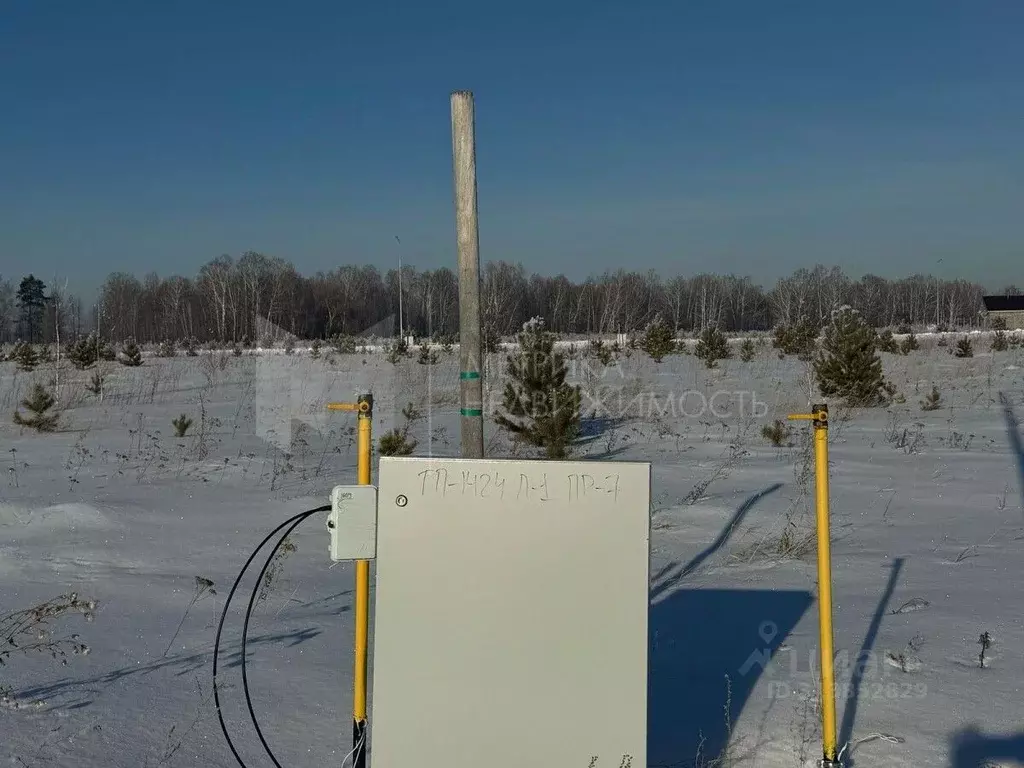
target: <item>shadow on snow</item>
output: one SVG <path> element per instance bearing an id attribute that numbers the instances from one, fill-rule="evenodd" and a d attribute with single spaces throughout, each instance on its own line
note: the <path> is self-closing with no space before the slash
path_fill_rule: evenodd
<path id="1" fill-rule="evenodd" d="M 15 698 L 24 702 L 42 700 L 61 710 L 82 708 L 92 703 L 92 697 L 101 694 L 104 689 L 123 680 L 144 677 L 156 672 L 170 669 L 175 677 L 181 677 L 203 670 L 208 670 L 212 661 L 212 643 L 208 650 L 167 656 L 148 663 L 122 667 L 93 677 L 75 679 L 65 678 L 46 685 L 26 688 L 15 692 Z M 322 633 L 322 629 L 313 626 L 298 630 L 250 636 L 247 642 L 247 649 L 282 643 L 287 647 L 293 647 L 314 639 Z M 241 668 L 241 646 L 240 639 L 230 643 L 224 642 L 221 648 L 221 657 L 224 669 Z M 69 697 L 62 701 L 51 701 L 59 696 Z"/>
<path id="2" fill-rule="evenodd" d="M 951 739 L 950 750 L 951 768 L 983 768 L 999 764 L 994 761 L 1007 760 L 1024 763 L 1024 732 L 1008 736 L 985 736 L 975 726 L 959 732 Z"/>
<path id="3" fill-rule="evenodd" d="M 905 560 L 904 558 L 896 558 L 892 564 L 888 581 L 874 613 L 857 658 L 860 660 L 869 658 L 873 651 L 883 618 L 889 613 L 887 609 L 898 582 Z M 843 715 L 839 730 L 837 743 L 840 749 L 847 744 L 851 744 L 853 739 L 853 730 L 856 717 L 864 671 L 855 664 L 854 673 L 851 677 L 850 695 L 844 708 L 841 701 L 837 701 L 837 707 L 842 708 Z M 851 751 L 846 758 L 845 765 L 851 768 L 855 763 Z"/>
<path id="4" fill-rule="evenodd" d="M 1019 478 L 1019 489 L 1022 496 L 1022 503 L 1024 503 L 1024 443 L 1021 436 L 1020 424 L 1014 412 L 1010 398 L 1004 393 L 1000 391 L 999 396 L 1004 413 L 1004 417 L 1007 425 L 1008 441 L 1015 455 Z"/>
<path id="5" fill-rule="evenodd" d="M 725 544 L 741 521 L 758 501 L 781 487 L 775 484 L 748 498 L 732 517 L 716 540 L 686 565 L 676 564 L 662 570 L 653 580 L 649 613 L 648 764 L 687 765 L 700 759 L 713 760 L 728 747 L 731 725 L 742 711 L 767 663 L 813 602 L 810 592 L 793 590 L 688 589 L 675 587 Z"/>

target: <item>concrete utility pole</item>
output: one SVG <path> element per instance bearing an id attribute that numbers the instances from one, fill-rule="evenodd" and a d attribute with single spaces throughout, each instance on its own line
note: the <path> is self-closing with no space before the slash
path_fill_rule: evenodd
<path id="1" fill-rule="evenodd" d="M 399 316 L 399 332 L 398 336 L 400 340 L 404 340 L 403 305 L 403 299 L 402 276 L 403 269 L 401 252 L 399 249 L 398 256 L 398 284 Z M 401 244 L 400 240 L 396 234 L 395 238 L 400 248 Z"/>
<path id="2" fill-rule="evenodd" d="M 459 271 L 460 337 L 461 457 L 466 458 L 482 458 L 484 454 L 483 431 L 483 403 L 479 255 L 475 143 L 474 99 L 471 91 L 454 91 L 451 96 L 451 111 L 454 190 Z"/>

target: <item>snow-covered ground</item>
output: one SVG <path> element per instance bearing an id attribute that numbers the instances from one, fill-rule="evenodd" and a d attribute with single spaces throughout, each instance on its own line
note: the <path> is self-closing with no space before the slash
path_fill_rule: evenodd
<path id="1" fill-rule="evenodd" d="M 351 415 L 326 412 L 324 403 L 372 390 L 376 398 L 375 434 L 404 423 L 401 408 L 413 401 L 423 416 L 411 428 L 419 454 L 458 455 L 457 361 L 445 355 L 437 366 L 390 365 L 377 353 L 326 358 L 215 354 L 148 361 L 140 369 L 108 365 L 102 398 L 85 390 L 91 371 L 61 374 L 62 431 L 51 434 L 22 433 L 8 418 L 33 382 L 53 379 L 50 366 L 27 375 L 0 363 L 0 441 L 5 478 L 0 483 L 0 615 L 72 590 L 99 603 L 92 623 L 71 616 L 56 626 L 60 633 L 78 633 L 92 650 L 62 666 L 48 657 L 12 658 L 0 675 L 18 701 L 0 708 L 0 755 L 11 766 L 235 766 L 220 732 L 211 696 L 211 652 L 222 600 L 251 549 L 285 516 L 326 502 L 332 485 L 355 482 L 355 437 Z M 830 432 L 834 594 L 840 736 L 848 763 L 879 766 L 1024 764 L 1024 736 L 1016 707 L 1024 680 L 1024 601 L 1019 587 L 1024 569 L 1024 461 L 1004 399 L 1024 419 L 1024 356 L 1019 349 L 994 354 L 977 338 L 975 358 L 957 359 L 924 337 L 923 349 L 906 357 L 882 356 L 900 396 L 890 408 L 848 410 L 834 405 Z M 649 764 L 678 765 L 795 766 L 818 758 L 816 577 L 806 423 L 796 423 L 788 446 L 774 447 L 761 436 L 762 426 L 808 406 L 813 397 L 807 365 L 762 346 L 751 363 L 733 359 L 708 372 L 691 356 L 675 356 L 658 365 L 638 353 L 608 368 L 582 358 L 572 364 L 588 409 L 597 409 L 579 453 L 594 459 L 648 460 L 654 465 Z M 299 527 L 250 627 L 250 685 L 267 740 L 286 767 L 339 765 L 351 747 L 352 568 L 330 564 L 322 518 Z M 239 611 L 226 633 L 223 709 L 245 759 L 252 766 L 270 765 L 246 721 L 238 671 Z M 488 454 L 507 457 L 514 451 L 503 435 L 487 425 Z M 194 420 L 185 438 L 176 438 L 170 421 L 183 412 Z M 940 408 L 924 412 L 920 401 L 935 384 L 943 395 Z M 197 577 L 214 581 L 216 593 L 193 602 Z M 487 380 L 489 402 L 496 403 L 503 385 L 498 374 Z M 993 638 L 981 668 L 979 635 Z"/>

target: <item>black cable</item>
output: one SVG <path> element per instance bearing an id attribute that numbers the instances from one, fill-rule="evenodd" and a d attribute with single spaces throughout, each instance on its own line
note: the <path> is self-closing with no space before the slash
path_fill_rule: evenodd
<path id="1" fill-rule="evenodd" d="M 244 619 L 241 643 L 241 670 L 244 695 L 250 718 L 260 741 L 271 760 L 277 768 L 283 768 L 268 744 L 260 726 L 252 704 L 247 676 L 247 636 L 251 615 L 266 572 L 270 567 L 277 553 L 288 539 L 293 530 L 309 517 L 305 516 L 295 520 L 282 536 L 268 556 L 253 586 Z"/>
<path id="2" fill-rule="evenodd" d="M 218 625 L 214 647 L 213 668 L 213 691 L 216 710 L 221 729 L 231 751 L 240 768 L 249 768 L 240 756 L 228 732 L 221 707 L 217 679 L 217 675 L 220 646 L 223 628 L 231 601 L 246 571 L 262 548 L 278 533 L 291 524 L 296 524 L 315 514 L 331 510 L 331 505 L 325 505 L 296 515 L 286 520 L 269 533 L 252 553 L 239 573 L 227 597 Z"/>

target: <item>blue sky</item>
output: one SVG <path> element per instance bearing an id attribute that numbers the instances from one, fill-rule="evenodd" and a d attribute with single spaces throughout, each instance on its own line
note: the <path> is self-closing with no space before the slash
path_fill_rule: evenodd
<path id="1" fill-rule="evenodd" d="M 398 255 L 422 268 L 454 264 L 449 94 L 463 87 L 476 93 L 481 258 L 521 261 L 531 270 L 579 277 L 621 267 L 677 274 L 732 271 L 763 282 L 815 262 L 892 276 L 919 271 L 975 279 L 993 288 L 1021 278 L 1024 261 L 1024 3 L 1017 0 L 863 2 L 686 0 L 640 3 L 569 0 L 562 2 L 248 2 L 9 0 L 0 11 L 0 275 L 59 275 L 88 290 L 110 270 L 190 274 L 211 257 L 250 249 L 285 257 L 306 273 L 351 262 L 393 266 Z"/>

